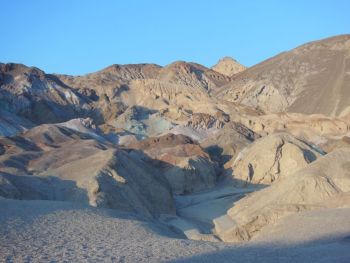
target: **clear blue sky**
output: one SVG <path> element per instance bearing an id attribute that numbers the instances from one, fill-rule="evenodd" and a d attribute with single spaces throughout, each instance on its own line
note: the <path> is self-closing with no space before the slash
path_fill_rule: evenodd
<path id="1" fill-rule="evenodd" d="M 213 65 L 222 56 L 230 55 L 249 67 L 278 53 L 309 41 L 339 34 L 350 33 L 350 0 L 288 0 L 259 0 L 253 1 L 207 0 L 142 0 L 102 0 L 98 1 L 80 0 L 0 0 L 1 23 L 0 38 L 0 62 L 16 62 L 38 67 L 50 73 L 83 74 L 101 69 L 111 64 L 119 64 L 149 62 L 165 65 L 177 60 L 194 61 L 207 66 Z"/>

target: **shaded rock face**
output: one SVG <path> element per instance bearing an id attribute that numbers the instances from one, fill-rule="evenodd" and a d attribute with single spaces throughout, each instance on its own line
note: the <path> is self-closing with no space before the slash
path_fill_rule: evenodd
<path id="1" fill-rule="evenodd" d="M 182 135 L 167 134 L 162 136 L 154 138 L 150 138 L 128 146 L 141 150 L 154 160 L 158 161 L 152 163 L 161 170 L 158 172 L 166 178 L 175 194 L 181 194 L 195 192 L 213 187 L 216 183 L 217 169 L 216 163 L 212 162 L 208 154 L 200 147 L 198 143 L 186 136 Z"/>
<path id="2" fill-rule="evenodd" d="M 171 190 L 168 183 L 150 163 L 142 152 L 119 149 L 105 141 L 97 133 L 93 134 L 92 130 L 84 131 L 72 129 L 72 122 L 53 125 L 44 125 L 38 126 L 18 136 L 1 138 L 0 143 L 2 150 L 0 157 L 0 163 L 1 181 L 0 192 L 2 196 L 23 199 L 42 199 L 68 201 L 74 201 L 88 203 L 94 206 L 118 209 L 140 213 L 149 217 L 165 213 L 174 213 L 174 207 Z"/>
<path id="3" fill-rule="evenodd" d="M 247 197 L 237 202 L 227 213 L 225 224 L 223 219 L 216 220 L 216 231 L 220 238 L 225 241 L 234 242 L 251 239 L 255 235 L 265 226 L 272 224 L 281 218 L 294 213 L 308 210 L 332 207 L 349 207 L 350 176 L 349 169 L 350 148 L 342 148 L 320 158 L 314 162 L 291 175 L 282 178 L 269 187 L 254 193 Z"/>
<path id="4" fill-rule="evenodd" d="M 252 143 L 260 137 L 260 136 L 248 128 L 243 125 L 239 123 L 232 122 L 226 124 L 224 128 L 217 131 L 212 135 L 202 141 L 200 145 L 208 152 L 212 159 L 216 161 L 224 170 L 232 171 L 231 167 L 233 162 L 241 151 Z"/>
<path id="5" fill-rule="evenodd" d="M 148 164 L 141 153 L 118 151 L 113 153 L 113 155 L 108 164 L 98 171 L 93 181 L 87 182 L 90 204 L 97 206 L 136 212 L 146 215 L 158 215 L 164 213 L 175 213 L 171 191 L 166 181 L 158 174 L 156 169 Z M 90 163 L 91 159 L 86 161 Z M 66 174 L 69 172 L 62 171 Z M 57 170 L 60 174 L 60 169 Z M 82 163 L 77 166 L 80 167 Z M 105 156 L 100 158 L 105 158 Z"/>
<path id="6" fill-rule="evenodd" d="M 16 187 L 8 180 L 1 174 L 0 175 L 0 196 L 7 198 L 14 199 L 16 199 L 20 197 L 20 193 Z"/>
<path id="7" fill-rule="evenodd" d="M 35 126 L 35 124 L 28 120 L 20 117 L 8 111 L 0 109 L 0 136 L 9 136 L 33 127 Z"/>
<path id="8" fill-rule="evenodd" d="M 279 178 L 287 177 L 298 170 L 307 166 L 307 165 L 322 155 L 319 152 L 307 144 L 287 134 L 281 133 L 267 136 L 257 141 L 249 147 L 243 150 L 234 161 L 232 166 L 233 174 L 233 178 L 243 182 L 257 184 L 270 184 Z"/>
<path id="9" fill-rule="evenodd" d="M 50 123 L 63 121 L 71 119 L 77 116 L 84 116 L 90 109 L 87 100 L 81 96 L 75 91 L 62 83 L 53 76 L 47 75 L 42 71 L 36 68 L 29 68 L 23 65 L 13 64 L 3 64 L 0 68 L 2 79 L 0 94 L 1 105 L 0 108 L 19 115 L 28 119 L 35 123 Z"/>
<path id="10" fill-rule="evenodd" d="M 148 118 L 150 114 L 154 113 L 153 112 L 147 109 L 143 109 L 142 107 L 138 107 L 134 106 L 127 109 L 114 120 L 111 124 L 115 127 L 124 129 L 140 136 L 146 136 L 146 125 L 141 121 Z"/>

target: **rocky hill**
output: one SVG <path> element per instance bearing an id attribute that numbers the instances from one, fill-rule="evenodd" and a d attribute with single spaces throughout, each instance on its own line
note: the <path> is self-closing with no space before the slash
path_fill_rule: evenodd
<path id="1" fill-rule="evenodd" d="M 266 112 L 280 112 L 284 111 L 308 114 L 323 114 L 329 116 L 346 116 L 349 112 L 349 91 L 350 79 L 349 75 L 350 67 L 350 35 L 343 35 L 305 44 L 290 51 L 282 53 L 274 57 L 260 63 L 234 76 L 231 82 L 220 90 L 219 97 L 232 101 L 241 103 L 262 109 Z"/>
<path id="2" fill-rule="evenodd" d="M 239 62 L 234 59 L 230 57 L 225 57 L 221 59 L 220 59 L 217 64 L 212 67 L 212 69 L 226 76 L 231 77 L 234 75 L 243 71 L 247 68 L 239 63 Z"/>

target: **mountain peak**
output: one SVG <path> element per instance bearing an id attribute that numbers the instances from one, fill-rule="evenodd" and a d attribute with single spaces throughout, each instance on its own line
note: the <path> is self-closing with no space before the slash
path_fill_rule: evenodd
<path id="1" fill-rule="evenodd" d="M 242 65 L 236 60 L 231 57 L 227 56 L 221 58 L 216 65 L 213 66 L 212 69 L 220 73 L 229 77 L 233 76 L 233 75 L 238 73 L 246 69 L 246 67 Z"/>

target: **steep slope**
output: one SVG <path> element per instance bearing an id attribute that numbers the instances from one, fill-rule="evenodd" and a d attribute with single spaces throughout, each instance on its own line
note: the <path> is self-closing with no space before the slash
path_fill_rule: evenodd
<path id="1" fill-rule="evenodd" d="M 0 136 L 9 136 L 25 130 L 28 128 L 34 127 L 36 125 L 35 124 L 28 120 L 8 111 L 1 109 L 0 110 Z"/>
<path id="2" fill-rule="evenodd" d="M 234 204 L 232 208 L 228 210 L 227 215 L 215 220 L 215 230 L 222 240 L 227 241 L 241 241 L 250 239 L 266 226 L 275 223 L 282 217 L 303 211 L 317 209 L 326 208 L 349 207 L 350 176 L 349 169 L 350 148 L 343 148 L 334 151 L 293 174 L 277 181 L 269 187 L 254 193 L 247 197 L 242 199 Z"/>
<path id="3" fill-rule="evenodd" d="M 31 129 L 17 136 L 0 138 L 0 193 L 5 197 L 13 197 L 23 199 L 37 199 L 67 201 L 73 201 L 88 204 L 99 207 L 105 207 L 138 213 L 149 216 L 165 213 L 173 213 L 174 209 L 171 189 L 165 178 L 161 176 L 157 168 L 152 166 L 150 158 L 141 152 L 118 148 L 108 142 L 89 126 L 85 127 L 83 122 L 72 121 L 61 124 L 44 124 Z"/>
<path id="4" fill-rule="evenodd" d="M 89 99 L 82 96 L 73 89 L 65 85 L 52 75 L 48 75 L 36 68 L 32 68 L 19 64 L 8 63 L 10 64 L 0 64 L 0 110 L 4 110 L 28 119 L 32 122 L 39 124 L 46 123 L 62 122 L 76 117 L 85 116 L 92 111 L 89 105 Z"/>
<path id="5" fill-rule="evenodd" d="M 219 93 L 219 97 L 229 100 L 260 108 L 267 112 L 278 112 L 283 111 L 303 113 L 307 114 L 320 113 L 330 116 L 339 116 L 349 113 L 350 98 L 349 94 L 350 76 L 350 35 L 342 35 L 305 44 L 290 51 L 282 53 L 256 65 L 235 76 L 231 83 L 222 88 Z"/>

